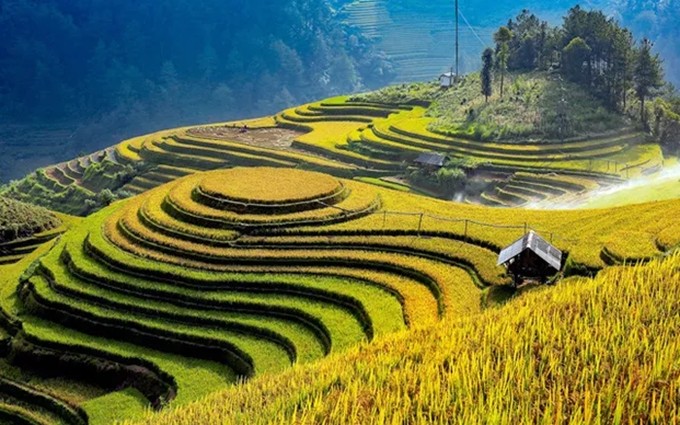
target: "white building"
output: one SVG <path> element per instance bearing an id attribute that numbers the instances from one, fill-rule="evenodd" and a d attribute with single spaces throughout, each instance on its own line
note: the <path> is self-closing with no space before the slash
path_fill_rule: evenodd
<path id="1" fill-rule="evenodd" d="M 440 75 L 439 77 L 440 87 L 446 89 L 452 87 L 454 84 L 456 77 L 455 73 L 454 73 L 450 71 Z"/>

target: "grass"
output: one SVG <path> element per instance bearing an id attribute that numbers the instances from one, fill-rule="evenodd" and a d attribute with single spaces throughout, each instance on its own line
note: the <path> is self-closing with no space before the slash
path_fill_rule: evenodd
<path id="1" fill-rule="evenodd" d="M 71 351 L 86 350 L 95 350 L 100 353 L 110 353 L 130 360 L 134 363 L 139 358 L 149 361 L 173 377 L 178 389 L 177 396 L 173 401 L 176 406 L 199 398 L 218 388 L 223 388 L 236 381 L 235 374 L 227 366 L 208 361 L 183 357 L 116 341 L 78 332 L 72 329 L 33 316 L 21 315 L 21 320 L 24 332 L 31 340 L 49 345 L 68 346 Z M 22 309 L 15 294 L 17 281 L 31 263 L 47 253 L 51 247 L 47 243 L 15 265 L 3 267 L 0 282 L 0 306 L 6 312 L 15 317 L 21 314 Z M 88 400 L 84 403 L 92 424 L 107 424 L 111 414 L 111 408 L 107 397 L 89 391 L 79 396 Z M 117 418 L 126 417 L 130 418 L 141 417 L 149 403 L 146 399 L 143 404 L 129 405 L 116 410 Z M 57 392 L 58 386 L 46 380 L 45 385 Z"/>
<path id="2" fill-rule="evenodd" d="M 575 280 L 553 289 L 546 288 L 532 291 L 500 308 L 493 308 L 470 318 L 449 318 L 439 325 L 421 331 L 394 335 L 372 346 L 357 348 L 342 356 L 335 356 L 310 366 L 255 380 L 242 386 L 217 393 L 191 405 L 159 414 L 150 414 L 139 424 L 248 423 L 374 423 L 429 422 L 478 423 L 490 421 L 501 424 L 566 423 L 675 423 L 680 414 L 673 400 L 677 395 L 679 369 L 674 359 L 680 355 L 676 309 L 680 294 L 677 284 L 680 256 L 676 255 L 634 268 L 613 268 L 591 280 Z"/>
<path id="3" fill-rule="evenodd" d="M 382 104 L 393 104 L 400 105 L 435 101 L 441 94 L 440 88 L 438 83 L 429 82 L 427 83 L 417 83 L 403 84 L 391 86 L 371 92 L 357 95 L 350 97 L 350 101 L 359 102 L 372 102 Z"/>
<path id="4" fill-rule="evenodd" d="M 290 162 L 306 168 L 327 170 L 331 172 L 344 173 L 353 169 L 344 164 L 334 161 L 327 160 L 323 158 L 307 155 L 297 152 L 286 150 L 278 150 L 270 148 L 247 145 L 237 142 L 232 142 L 224 140 L 209 140 L 202 136 L 196 136 L 188 130 L 186 135 L 181 132 L 174 136 L 177 141 L 189 146 L 200 146 L 245 153 L 249 153 L 255 155 L 267 156 L 276 159 Z"/>
<path id="5" fill-rule="evenodd" d="M 589 136 L 585 132 L 600 132 L 595 123 L 579 131 L 584 138 L 556 142 L 522 126 L 535 118 L 532 96 L 543 89 L 533 81 L 515 81 L 510 100 L 493 102 L 471 128 L 453 119 L 462 109 L 452 102 L 443 110 L 444 97 L 465 95 L 465 83 L 459 92 L 448 91 L 427 111 L 427 85 L 400 88 L 411 100 L 397 100 L 398 91 L 348 98 L 344 96 L 295 108 L 249 125 L 250 131 L 275 125 L 305 131 L 290 148 L 269 149 L 193 135 L 189 128 L 166 131 L 121 143 L 117 151 L 118 161 L 139 166 L 140 173 L 125 187 L 142 194 L 90 216 L 55 243 L 41 246 L 16 266 L 0 267 L 0 307 L 23 324 L 22 337 L 39 349 L 69 350 L 83 366 L 97 359 L 131 365 L 161 378 L 172 390 L 165 395 L 173 408 L 186 406 L 214 390 L 227 390 L 228 403 L 243 402 L 229 420 L 315 423 L 324 420 L 349 423 L 436 420 L 454 417 L 473 422 L 478 416 L 512 422 L 507 403 L 514 403 L 523 418 L 539 418 L 535 410 L 527 406 L 551 406 L 540 418 L 551 423 L 563 417 L 582 418 L 587 423 L 594 415 L 605 414 L 618 394 L 599 402 L 607 407 L 596 412 L 588 403 L 596 394 L 591 389 L 573 393 L 562 375 L 559 387 L 565 394 L 586 394 L 581 411 L 517 373 L 535 366 L 540 376 L 553 378 L 561 354 L 571 354 L 575 370 L 583 370 L 574 347 L 588 347 L 587 342 L 564 336 L 567 328 L 544 318 L 568 316 L 555 313 L 544 299 L 528 306 L 509 307 L 546 291 L 527 291 L 518 302 L 481 313 L 489 285 L 506 285 L 504 270 L 495 265 L 497 252 L 532 227 L 568 255 L 567 273 L 589 274 L 603 269 L 601 276 L 617 276 L 612 264 L 650 262 L 650 269 L 664 270 L 657 259 L 679 245 L 678 200 L 603 210 L 557 211 L 503 210 L 439 201 L 405 192 L 403 188 L 374 178 L 399 171 L 419 152 L 435 150 L 478 160 L 481 173 L 507 173 L 510 183 L 497 185 L 480 196 L 500 205 L 545 200 L 648 172 L 663 163 L 660 148 L 631 130 Z M 141 419 L 148 403 L 160 401 L 135 381 L 101 397 L 101 393 L 82 398 L 93 423 Z M 13 187 L 20 196 L 51 197 L 51 202 L 71 205 L 91 198 L 66 178 L 82 172 L 88 162 L 69 163 L 63 178 L 40 174 Z M 370 340 L 400 352 L 367 376 L 352 362 L 345 372 L 337 362 L 360 358 L 371 347 L 351 348 Z M 238 391 L 289 376 L 294 393 L 266 384 L 272 403 L 264 407 Z M 334 368 L 297 382 L 296 375 L 329 354 Z M 602 360 L 617 349 L 616 360 L 632 358 L 616 339 L 607 353 L 590 351 L 587 356 Z M 394 417 L 383 420 L 377 412 L 405 400 L 422 410 L 395 410 Z M 521 351 L 557 343 L 546 355 L 547 366 Z M 620 401 L 622 418 L 667 418 L 660 407 L 648 417 L 626 411 L 630 405 Z M 111 177 L 103 167 L 89 169 L 91 182 L 105 186 Z M 517 369 L 496 369 L 499 358 L 516 360 Z M 614 123 L 597 111 L 583 109 L 604 123 L 603 129 Z M 227 388 L 255 371 L 255 382 Z M 538 336 L 530 347 L 517 328 Z M 526 399 L 512 398 L 514 387 L 531 394 Z M 488 394 L 470 409 L 470 394 Z M 440 128 L 437 112 L 456 128 Z M 226 167 L 231 169 L 186 176 L 194 171 Z M 291 167 L 329 171 L 334 177 Z M 506 118 L 523 110 L 520 123 Z M 226 421 L 215 408 L 211 420 Z M 540 332 L 555 332 L 554 338 L 542 339 Z M 120 403 L 120 412 L 112 414 L 111 403 Z M 20 273 L 28 270 L 17 294 Z M 483 114 L 500 114 L 496 123 Z M 40 267 L 27 269 L 36 258 Z M 570 323 L 583 333 L 583 324 Z M 382 357 L 377 350 L 368 360 Z"/>
<path id="6" fill-rule="evenodd" d="M 319 273 L 318 283 L 314 283 L 314 277 L 302 278 L 304 270 L 296 274 L 291 270 L 278 273 L 274 272 L 257 274 L 235 273 L 202 273 L 203 287 L 196 284 L 175 285 L 152 278 L 131 276 L 115 268 L 106 267 L 83 252 L 74 249 L 69 251 L 71 272 L 85 282 L 105 282 L 104 287 L 116 291 L 187 307 L 209 311 L 257 312 L 293 320 L 312 331 L 319 341 L 334 344 L 325 348 L 340 350 L 365 336 L 360 323 L 343 304 L 325 302 L 314 297 L 314 290 L 321 288 L 342 298 L 341 294 L 334 289 L 341 279 L 323 278 L 321 273 L 310 272 L 311 276 Z M 133 259 L 121 254 L 120 261 Z M 138 266 L 131 261 L 131 267 Z M 148 269 L 150 275 L 154 270 Z"/>
<path id="7" fill-rule="evenodd" d="M 70 328 L 61 326 L 51 322 L 32 317 L 22 318 L 25 332 L 34 339 L 48 344 L 67 345 L 71 351 L 86 350 L 97 350 L 103 353 L 109 353 L 130 359 L 141 358 L 154 364 L 159 368 L 173 377 L 178 389 L 177 396 L 173 401 L 174 405 L 178 406 L 197 399 L 219 388 L 224 388 L 236 382 L 236 376 L 228 366 L 209 361 L 176 355 L 161 351 L 78 332 Z M 89 400 L 83 404 L 92 424 L 107 424 L 111 414 L 110 394 Z M 117 418 L 131 418 L 140 417 L 148 407 L 148 399 L 141 403 L 128 403 L 115 410 Z"/>
<path id="8" fill-rule="evenodd" d="M 235 211 L 218 209 L 192 199 L 192 194 L 196 192 L 197 183 L 206 177 L 202 175 L 197 175 L 185 178 L 172 185 L 162 204 L 154 207 L 159 208 L 165 208 L 170 214 L 180 218 L 184 221 L 210 228 L 237 228 L 245 226 L 280 226 L 305 223 L 322 223 L 342 220 L 374 210 L 378 205 L 379 201 L 374 192 L 367 190 L 354 190 L 356 183 L 347 181 L 343 185 L 349 192 L 349 197 L 327 206 L 323 203 L 319 204 L 320 209 L 312 209 L 282 214 L 273 215 L 249 214 L 249 208 L 242 215 Z"/>
<path id="9" fill-rule="evenodd" d="M 368 177 L 360 177 L 355 180 L 359 181 L 390 189 L 395 190 L 401 192 L 407 192 L 405 193 L 411 192 L 411 188 L 408 186 L 402 184 L 391 182 L 376 178 Z"/>
<path id="10" fill-rule="evenodd" d="M 432 237 L 422 238 L 415 236 L 382 236 L 368 233 L 361 235 L 349 236 L 331 235 L 298 237 L 300 236 L 272 236 L 264 238 L 252 237 L 245 237 L 238 240 L 239 245 L 247 246 L 250 244 L 276 247 L 280 245 L 288 246 L 311 247 L 315 249 L 329 248 L 344 249 L 355 247 L 359 249 L 394 250 L 404 252 L 419 252 L 469 266 L 475 272 L 475 278 L 479 280 L 479 286 L 494 285 L 502 285 L 506 283 L 503 269 L 495 265 L 496 253 L 489 249 L 459 241 L 452 241 L 445 238 Z"/>
<path id="11" fill-rule="evenodd" d="M 15 236 L 20 235 L 20 238 L 0 243 L 0 263 L 5 265 L 16 263 L 43 245 L 64 233 L 71 227 L 77 223 L 77 218 L 62 214 L 49 212 L 48 211 L 36 206 L 37 212 L 36 218 L 31 216 L 34 207 L 26 204 L 26 207 L 14 210 L 15 213 L 19 212 L 23 215 L 21 219 L 30 221 L 35 227 L 31 229 L 27 228 L 22 228 L 15 224 L 11 226 L 11 230 L 6 233 L 5 236 Z M 43 210 L 48 214 L 44 216 L 50 221 L 37 225 L 41 220 L 41 214 Z M 6 201 L 5 206 L 17 202 L 13 201 L 0 199 L 0 201 Z"/>
<path id="12" fill-rule="evenodd" d="M 34 413 L 38 417 L 45 421 L 40 423 L 79 425 L 85 425 L 87 422 L 84 412 L 74 404 L 60 400 L 25 383 L 5 376 L 0 376 L 0 396 L 3 400 L 3 402 L 13 404 L 18 407 L 24 407 L 26 411 Z"/>
<path id="13" fill-rule="evenodd" d="M 136 314 L 120 306 L 112 307 L 95 305 L 64 295 L 52 289 L 47 280 L 40 276 L 33 276 L 30 281 L 29 291 L 41 308 L 38 313 L 59 322 L 59 314 L 67 313 L 81 322 L 77 325 L 73 322 L 64 322 L 68 325 L 92 334 L 103 334 L 111 338 L 158 348 L 165 351 L 178 353 L 186 357 L 194 357 L 223 362 L 238 369 L 239 374 L 248 374 L 250 368 L 256 373 L 279 371 L 291 364 L 291 359 L 282 346 L 273 343 L 264 338 L 252 329 L 236 331 L 225 326 L 200 328 L 195 324 L 182 323 L 176 319 L 169 321 L 167 317 L 161 314 Z M 125 335 L 111 331 L 115 328 L 125 329 Z M 244 368 L 240 363 L 248 364 Z"/>
<path id="14" fill-rule="evenodd" d="M 261 332 L 260 336 L 282 345 L 294 354 L 295 361 L 306 362 L 324 355 L 324 348 L 317 339 L 316 335 L 301 323 L 282 318 L 271 317 L 266 321 L 258 320 L 258 316 L 251 313 L 220 311 L 207 311 L 201 308 L 179 307 L 173 302 L 149 300 L 143 305 L 139 305 L 138 294 L 132 295 L 95 285 L 71 275 L 67 266 L 57 258 L 42 260 L 50 280 L 50 286 L 56 291 L 71 295 L 77 299 L 90 300 L 114 309 L 137 312 L 143 315 L 163 317 L 170 322 L 181 322 L 214 326 L 224 329 L 251 329 L 247 332 L 256 335 Z"/>
<path id="15" fill-rule="evenodd" d="M 37 170 L 21 179 L 0 187 L 0 196 L 14 199 L 39 205 L 63 213 L 75 215 L 86 215 L 92 208 L 91 203 L 96 202 L 98 193 L 107 189 L 114 191 L 118 190 L 122 185 L 122 181 L 136 172 L 133 166 L 128 167 L 112 159 L 107 151 L 103 150 L 93 154 L 64 163 Z"/>
<path id="16" fill-rule="evenodd" d="M 493 88 L 494 94 L 487 103 L 481 94 L 479 78 L 479 74 L 468 74 L 457 87 L 440 96 L 427 114 L 435 119 L 431 126 L 433 130 L 449 134 L 474 138 L 478 140 L 522 140 L 528 138 L 559 139 L 560 135 L 556 116 L 562 97 L 566 100 L 567 131 L 562 134 L 567 138 L 580 135 L 602 133 L 629 125 L 621 116 L 607 110 L 601 103 L 575 84 L 558 80 L 556 76 L 541 72 L 509 76 L 505 96 L 500 98 L 500 82 L 496 81 Z"/>
<path id="17" fill-rule="evenodd" d="M 279 240 L 263 247 L 255 240 L 234 243 L 244 236 L 235 231 L 213 232 L 200 224 L 165 212 L 161 202 L 171 194 L 185 202 L 195 197 L 196 217 L 225 212 L 205 205 L 195 190 L 202 189 L 214 196 L 263 202 L 308 202 L 310 209 L 294 214 L 275 209 L 262 214 L 251 210 L 233 213 L 237 220 L 258 220 L 258 229 L 296 214 L 312 217 L 334 209 L 340 220 L 353 220 L 352 205 L 378 205 L 374 191 L 367 185 L 294 169 L 283 173 L 284 186 L 302 189 L 286 193 L 274 183 L 261 193 L 234 186 L 255 176 L 265 180 L 278 173 L 278 168 L 228 170 L 191 176 L 90 216 L 64 236 L 49 250 L 42 248 L 29 258 L 38 266 L 29 270 L 16 296 L 17 273 L 7 280 L 2 309 L 23 323 L 23 338 L 33 344 L 76 353 L 78 361 L 87 362 L 94 355 L 112 362 L 131 361 L 170 379 L 181 393 L 199 385 L 190 374 L 178 370 L 184 357 L 209 370 L 196 374 L 196 379 L 210 383 L 214 388 L 230 384 L 235 377 L 276 373 L 294 363 L 304 364 L 370 339 L 435 322 L 443 312 L 464 314 L 479 307 L 479 290 L 466 270 L 413 252 L 390 251 L 389 244 L 367 238 L 352 248 L 350 240 L 329 249 L 312 248 L 313 238 L 292 249 Z M 132 419 L 139 415 L 144 399 L 152 396 L 134 384 L 123 392 L 87 399 L 84 404 L 94 423 L 102 423 L 113 417 L 102 406 L 118 399 L 124 408 L 118 417 Z M 215 364 L 224 364 L 229 371 L 216 386 Z M 347 196 L 327 198 L 339 190 L 347 191 Z M 186 191 L 180 193 L 174 191 L 184 183 Z M 329 207 L 318 203 L 319 199 L 328 199 Z M 301 186 L 319 181 L 318 187 Z M 178 397 L 177 406 L 187 399 Z"/>

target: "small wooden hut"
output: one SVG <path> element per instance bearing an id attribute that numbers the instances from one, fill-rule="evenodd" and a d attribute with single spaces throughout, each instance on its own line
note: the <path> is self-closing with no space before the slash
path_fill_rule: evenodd
<path id="1" fill-rule="evenodd" d="M 519 284 L 527 279 L 534 279 L 539 281 L 545 283 L 549 277 L 560 271 L 562 267 L 562 252 L 533 231 L 529 232 L 500 252 L 497 265 L 504 265 L 513 277 L 515 285 Z"/>
<path id="2" fill-rule="evenodd" d="M 415 166 L 430 172 L 435 172 L 442 168 L 450 159 L 448 156 L 442 153 L 434 152 L 424 152 L 417 157 L 413 162 Z"/>

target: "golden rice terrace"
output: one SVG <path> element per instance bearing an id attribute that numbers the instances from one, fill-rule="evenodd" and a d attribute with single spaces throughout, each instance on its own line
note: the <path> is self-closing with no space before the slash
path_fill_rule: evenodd
<path id="1" fill-rule="evenodd" d="M 30 200 L 64 212 L 82 215 L 88 214 L 85 201 L 104 189 L 116 191 L 123 197 L 138 194 L 194 172 L 242 166 L 292 167 L 328 173 L 338 177 L 371 179 L 374 184 L 389 185 L 411 172 L 414 161 L 422 154 L 437 152 L 454 161 L 461 160 L 476 163 L 476 173 L 469 177 L 476 182 L 459 198 L 469 203 L 500 207 L 547 205 L 567 201 L 576 195 L 622 182 L 630 178 L 656 172 L 664 166 L 664 156 L 659 145 L 632 127 L 565 140 L 549 140 L 493 141 L 462 133 L 451 134 L 439 130 L 427 101 L 404 103 L 379 102 L 344 96 L 287 109 L 272 117 L 211 125 L 168 130 L 130 139 L 103 151 L 42 170 L 0 191 L 19 200 Z"/>
<path id="2" fill-rule="evenodd" d="M 2 320 L 9 357 L 13 363 L 44 372 L 58 370 L 62 379 L 74 380 L 98 388 L 85 397 L 56 393 L 47 412 L 70 412 L 61 416 L 61 423 L 110 423 L 113 419 L 136 418 L 147 406 L 182 405 L 245 378 L 281 371 L 406 328 L 431 325 L 443 317 L 467 316 L 479 312 L 482 296 L 489 287 L 507 284 L 508 278 L 496 262 L 498 250 L 531 228 L 538 230 L 569 255 L 567 273 L 591 272 L 622 261 L 647 261 L 680 244 L 680 229 L 675 219 L 679 200 L 607 210 L 549 212 L 494 209 L 436 200 L 300 169 L 256 167 L 212 171 L 190 175 L 109 207 L 87 218 L 51 245 L 45 245 L 3 278 Z M 18 406 L 32 406 L 27 395 Z M 36 259 L 27 273 L 21 272 Z"/>

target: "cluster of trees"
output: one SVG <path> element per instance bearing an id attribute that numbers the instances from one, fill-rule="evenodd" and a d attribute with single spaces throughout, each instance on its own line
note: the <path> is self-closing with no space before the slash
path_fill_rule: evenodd
<path id="1" fill-rule="evenodd" d="M 83 123 L 108 120 L 112 125 L 134 127 L 134 132 L 184 123 L 270 113 L 288 105 L 335 94 L 383 85 L 391 79 L 390 64 L 374 50 L 368 41 L 339 22 L 334 7 L 340 5 L 340 0 L 284 0 L 274 3 L 264 0 L 205 0 L 198 2 L 186 0 L 125 0 L 113 2 L 106 0 L 71 1 L 63 0 L 0 0 L 0 116 L 6 121 L 74 122 Z"/>
<path id="2" fill-rule="evenodd" d="M 586 11 L 577 6 L 569 10 L 561 26 L 553 27 L 526 10 L 498 30 L 494 35 L 495 49 L 487 49 L 482 56 L 482 93 L 488 98 L 492 91 L 492 72 L 498 71 L 501 82 L 500 95 L 503 96 L 503 85 L 506 71 L 558 70 L 564 78 L 579 84 L 586 88 L 613 110 L 626 111 L 629 91 L 633 91 L 640 102 L 640 120 L 647 123 L 645 101 L 664 85 L 661 58 L 652 52 L 652 43 L 646 39 L 636 43 L 630 31 L 611 18 L 607 18 L 602 11 Z"/>
<path id="3" fill-rule="evenodd" d="M 420 168 L 411 168 L 406 171 L 407 179 L 414 185 L 434 192 L 446 198 L 451 199 L 456 196 L 460 196 L 466 192 L 467 184 L 471 182 L 470 177 L 480 165 L 476 162 L 468 158 L 453 158 L 447 161 L 445 166 L 435 171 L 432 171 Z"/>
<path id="4" fill-rule="evenodd" d="M 657 135 L 662 146 L 668 151 L 676 155 L 680 155 L 680 93 L 672 89 L 668 91 L 654 101 L 654 119 L 653 130 L 655 135 Z"/>

